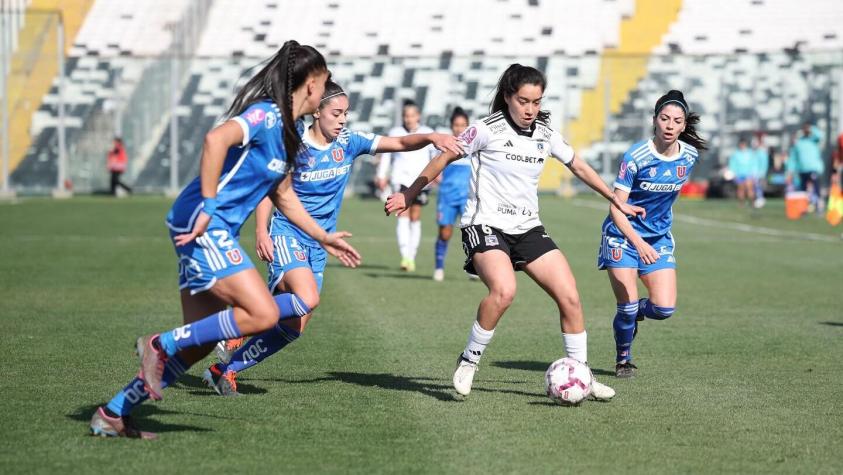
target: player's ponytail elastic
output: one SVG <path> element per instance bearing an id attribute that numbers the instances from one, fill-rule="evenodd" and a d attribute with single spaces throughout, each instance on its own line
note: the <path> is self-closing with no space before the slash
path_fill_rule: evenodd
<path id="1" fill-rule="evenodd" d="M 467 124 L 469 121 L 468 115 L 463 108 L 458 106 L 454 108 L 450 117 L 450 124 L 453 126 L 454 121 L 458 118 L 461 117 L 465 119 Z"/>
<path id="2" fill-rule="evenodd" d="M 271 100 L 280 108 L 283 125 L 283 140 L 288 162 L 292 163 L 302 144 L 300 136 L 296 128 L 292 106 L 292 93 L 303 84 L 311 74 L 316 74 L 327 71 L 327 66 L 323 56 L 313 47 L 290 40 L 285 43 L 276 54 L 265 62 L 263 68 L 241 88 L 224 116 L 230 118 L 240 114 L 253 104 L 263 100 Z"/>
<path id="3" fill-rule="evenodd" d="M 700 115 L 690 111 L 689 106 L 682 92 L 677 90 L 670 90 L 668 93 L 660 97 L 657 101 L 654 110 L 654 118 L 658 115 L 662 108 L 669 104 L 674 104 L 682 108 L 686 115 L 684 131 L 677 137 L 682 141 L 691 145 L 698 150 L 707 150 L 708 146 L 707 141 L 698 136 L 696 128 L 700 120 Z"/>
<path id="4" fill-rule="evenodd" d="M 498 83 L 495 96 L 491 104 L 490 113 L 507 110 L 505 99 L 515 94 L 523 85 L 528 84 L 539 86 L 543 93 L 546 88 L 546 79 L 543 73 L 535 68 L 514 63 L 507 68 L 501 76 Z M 540 111 L 537 115 L 537 119 L 546 122 L 549 120 L 549 111 Z"/>

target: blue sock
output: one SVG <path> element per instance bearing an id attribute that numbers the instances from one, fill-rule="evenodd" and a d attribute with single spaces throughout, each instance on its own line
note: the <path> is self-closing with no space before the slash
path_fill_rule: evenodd
<path id="1" fill-rule="evenodd" d="M 128 385 L 115 395 L 107 405 L 107 409 L 113 413 L 122 416 L 130 414 L 133 409 L 149 398 L 149 394 L 144 388 L 144 381 L 136 376 Z M 185 373 L 189 366 L 177 355 L 175 355 L 167 360 L 162 378 L 162 388 L 169 386 Z"/>
<path id="2" fill-rule="evenodd" d="M 231 371 L 240 372 L 253 366 L 270 356 L 276 353 L 294 341 L 300 336 L 299 332 L 293 329 L 277 324 L 271 329 L 253 337 L 233 354 L 229 363 L 222 371 Z"/>
<path id="3" fill-rule="evenodd" d="M 448 241 L 440 239 L 437 239 L 435 245 L 435 269 L 444 269 L 444 264 L 447 252 L 448 245 Z"/>
<path id="4" fill-rule="evenodd" d="M 242 335 L 234 319 L 233 309 L 228 308 L 219 312 L 197 321 L 160 334 L 160 344 L 168 356 L 173 356 L 180 350 L 203 345 L 229 339 L 238 338 Z"/>
<path id="5" fill-rule="evenodd" d="M 279 321 L 295 318 L 299 318 L 311 313 L 311 309 L 299 298 L 294 293 L 280 293 L 282 294 L 275 295 L 274 298 L 280 310 Z"/>
<path id="6" fill-rule="evenodd" d="M 639 306 L 638 302 L 632 302 L 628 303 L 621 303 L 617 304 L 617 311 L 613 322 L 614 336 L 616 344 L 616 362 L 631 361 L 631 349 Z"/>
<path id="7" fill-rule="evenodd" d="M 665 307 L 654 305 L 649 299 L 645 298 L 639 300 L 639 313 L 648 318 L 658 320 L 664 320 L 672 316 L 675 310 L 675 307 Z"/>

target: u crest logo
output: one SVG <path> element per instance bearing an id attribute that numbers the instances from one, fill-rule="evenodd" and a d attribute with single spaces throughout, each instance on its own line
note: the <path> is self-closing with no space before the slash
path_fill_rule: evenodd
<path id="1" fill-rule="evenodd" d="M 676 174 L 678 178 L 684 178 L 686 174 L 687 167 L 685 166 L 677 166 L 676 169 Z"/>
<path id="2" fill-rule="evenodd" d="M 610 251 L 612 260 L 617 262 L 618 261 L 622 258 L 622 254 L 623 252 L 621 248 L 611 248 Z"/>

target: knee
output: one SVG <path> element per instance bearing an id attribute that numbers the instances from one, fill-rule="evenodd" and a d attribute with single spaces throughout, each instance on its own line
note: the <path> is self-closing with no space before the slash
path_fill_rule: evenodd
<path id="1" fill-rule="evenodd" d="M 311 312 L 315 310 L 320 304 L 320 299 L 319 292 L 313 291 L 304 292 L 300 294 L 296 294 L 299 299 L 303 303 L 309 308 Z"/>
<path id="2" fill-rule="evenodd" d="M 516 290 L 515 285 L 511 287 L 500 287 L 491 290 L 489 295 L 496 307 L 506 310 L 511 305 L 514 299 Z"/>
<path id="3" fill-rule="evenodd" d="M 656 304 L 650 301 L 648 301 L 645 305 L 643 312 L 646 317 L 651 319 L 660 320 L 665 320 L 669 318 L 674 314 L 675 310 L 675 306 L 664 306 Z"/>
<path id="4" fill-rule="evenodd" d="M 452 234 L 452 230 L 448 227 L 441 227 L 440 230 L 439 235 L 439 239 L 443 241 L 447 241 L 450 240 Z"/>
<path id="5" fill-rule="evenodd" d="M 557 304 L 560 310 L 563 315 L 570 315 L 576 312 L 581 312 L 582 307 L 581 302 L 579 295 L 576 292 L 570 295 L 566 295 L 562 297 L 557 300 Z"/>

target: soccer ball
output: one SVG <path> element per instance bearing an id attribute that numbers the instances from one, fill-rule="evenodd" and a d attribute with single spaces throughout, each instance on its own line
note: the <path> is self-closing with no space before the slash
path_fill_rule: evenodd
<path id="1" fill-rule="evenodd" d="M 549 398 L 560 405 L 576 405 L 583 401 L 592 393 L 592 373 L 586 365 L 572 358 L 565 357 L 554 362 L 550 365 L 545 374 L 546 391 Z"/>

